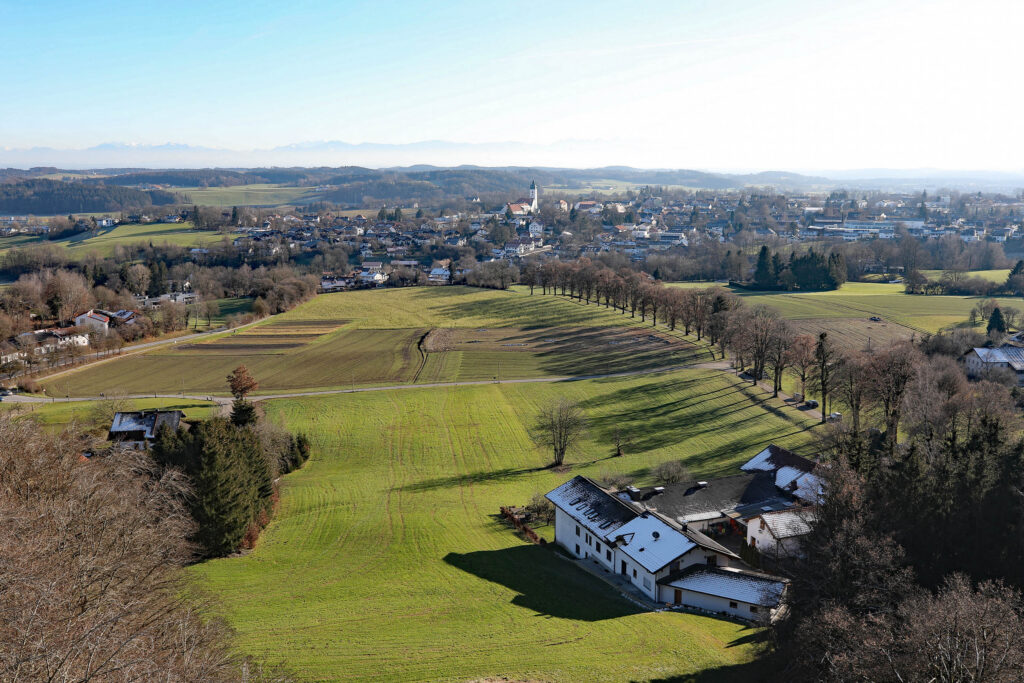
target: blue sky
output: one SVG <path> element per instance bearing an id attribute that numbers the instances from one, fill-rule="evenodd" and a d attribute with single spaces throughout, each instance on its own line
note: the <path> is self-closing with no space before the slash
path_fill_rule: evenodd
<path id="1" fill-rule="evenodd" d="M 0 147 L 82 148 L 106 142 L 177 143 L 248 150 L 315 140 L 394 143 L 434 140 L 474 143 L 515 142 L 544 146 L 567 140 L 588 140 L 588 157 L 570 165 L 605 163 L 731 169 L 788 168 L 915 167 L 1015 169 L 1024 167 L 1024 146 L 1017 131 L 1024 106 L 1019 72 L 1024 56 L 1024 8 L 1013 2 L 875 1 L 831 3 L 823 0 L 588 2 L 365 2 L 310 0 L 223 2 L 37 2 L 0 0 Z"/>

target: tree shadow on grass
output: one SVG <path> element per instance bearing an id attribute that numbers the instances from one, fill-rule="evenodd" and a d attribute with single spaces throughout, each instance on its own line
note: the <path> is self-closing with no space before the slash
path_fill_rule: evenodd
<path id="1" fill-rule="evenodd" d="M 770 680 L 772 675 L 772 671 L 769 665 L 759 659 L 748 663 L 722 666 L 706 670 L 693 674 L 654 679 L 650 679 L 651 683 L 746 683 Z"/>
<path id="2" fill-rule="evenodd" d="M 552 617 L 582 621 L 597 621 L 628 616 L 641 611 L 617 594 L 613 588 L 579 568 L 556 556 L 554 549 L 535 545 L 520 545 L 500 550 L 463 553 L 450 553 L 443 558 L 446 563 L 468 573 L 518 592 L 511 604 L 536 612 L 537 616 Z"/>
<path id="3" fill-rule="evenodd" d="M 497 470 L 467 473 L 413 482 L 397 489 L 404 492 L 423 492 L 446 488 L 458 487 L 476 484 L 485 484 L 495 482 L 505 482 L 516 478 L 548 469 L 547 467 L 537 467 L 533 468 L 505 468 Z"/>

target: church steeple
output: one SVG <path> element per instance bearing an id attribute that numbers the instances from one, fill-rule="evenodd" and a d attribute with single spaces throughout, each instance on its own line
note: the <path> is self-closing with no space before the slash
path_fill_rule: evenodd
<path id="1" fill-rule="evenodd" d="M 531 211 L 538 211 L 538 201 L 539 195 L 538 188 L 535 181 L 531 181 L 530 191 L 529 196 L 531 203 Z"/>

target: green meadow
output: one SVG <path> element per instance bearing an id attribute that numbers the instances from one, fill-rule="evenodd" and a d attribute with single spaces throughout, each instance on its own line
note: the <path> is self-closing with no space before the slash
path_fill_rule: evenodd
<path id="1" fill-rule="evenodd" d="M 265 403 L 269 418 L 310 435 L 315 451 L 305 468 L 283 478 L 280 510 L 254 550 L 244 556 L 204 562 L 190 572 L 213 598 L 218 611 L 237 632 L 239 647 L 270 662 L 284 662 L 304 680 L 644 680 L 706 673 L 704 680 L 750 680 L 757 630 L 737 623 L 678 612 L 642 612 L 608 586 L 561 558 L 554 548 L 526 544 L 498 519 L 498 506 L 519 504 L 577 474 L 626 473 L 649 482 L 651 468 L 662 461 L 682 458 L 697 476 L 727 474 L 770 441 L 812 453 L 813 421 L 726 374 L 709 370 L 684 370 L 655 376 L 534 384 L 450 387 L 275 400 Z M 526 430 L 540 404 L 562 396 L 579 401 L 591 421 L 589 436 L 561 473 L 546 468 L 549 456 L 533 447 Z M 621 428 L 631 441 L 623 457 L 611 457 L 613 430 Z M 540 527 L 540 533 L 551 540 L 552 527 Z"/>
<path id="2" fill-rule="evenodd" d="M 115 247 L 139 244 L 159 246 L 167 244 L 188 247 L 198 247 L 209 246 L 225 240 L 229 241 L 235 236 L 211 231 L 196 231 L 189 222 L 175 223 L 129 224 L 115 226 L 110 228 L 102 228 L 95 232 L 77 234 L 68 238 L 57 240 L 49 240 L 43 237 L 18 236 L 0 239 L 0 253 L 10 248 L 42 244 L 51 244 L 65 248 L 71 256 L 78 257 L 93 253 L 105 258 L 113 255 Z"/>
<path id="3" fill-rule="evenodd" d="M 783 316 L 792 320 L 818 320 L 822 329 L 835 329 L 840 335 L 852 328 L 835 327 L 836 321 L 827 319 L 844 319 L 857 322 L 862 332 L 867 329 L 868 319 L 873 316 L 881 317 L 884 322 L 905 327 L 908 334 L 934 333 L 947 328 L 966 325 L 970 310 L 978 303 L 980 297 L 960 296 L 922 296 L 905 294 L 902 284 L 850 282 L 845 284 L 838 290 L 822 292 L 762 292 L 734 289 L 735 293 L 743 297 L 748 304 L 764 304 L 778 309 Z M 996 298 L 1000 305 L 1024 309 L 1024 300 L 1017 298 Z"/>
<path id="4" fill-rule="evenodd" d="M 223 187 L 192 187 L 172 188 L 172 191 L 180 195 L 190 203 L 221 207 L 243 206 L 260 207 L 270 207 L 293 204 L 306 204 L 316 199 L 315 188 L 270 184 L 253 184 Z"/>

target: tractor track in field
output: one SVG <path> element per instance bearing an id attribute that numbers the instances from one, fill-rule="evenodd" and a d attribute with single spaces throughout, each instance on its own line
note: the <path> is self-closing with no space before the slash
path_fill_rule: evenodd
<path id="1" fill-rule="evenodd" d="M 421 335 L 417 343 L 417 349 L 420 355 L 420 361 L 419 366 L 412 380 L 412 384 L 416 384 L 419 380 L 421 374 L 425 368 L 427 361 L 427 354 L 424 345 L 427 338 L 433 330 L 429 329 L 422 335 Z"/>

